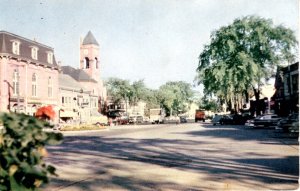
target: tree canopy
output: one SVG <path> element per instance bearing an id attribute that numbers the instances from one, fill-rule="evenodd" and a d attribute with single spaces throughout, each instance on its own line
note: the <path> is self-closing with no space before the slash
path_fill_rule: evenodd
<path id="1" fill-rule="evenodd" d="M 168 82 L 162 86 L 157 90 L 150 89 L 146 87 L 143 80 L 135 81 L 131 83 L 127 80 L 116 78 L 109 78 L 106 84 L 109 96 L 111 96 L 112 101 L 116 104 L 118 104 L 122 101 L 129 101 L 131 106 L 136 106 L 139 101 L 144 101 L 146 104 L 146 110 L 154 108 L 164 108 L 169 116 L 171 113 L 175 115 L 187 111 L 189 105 L 192 101 L 194 95 L 194 91 L 191 89 L 191 85 L 187 83 L 182 81 L 172 82 Z"/>
<path id="2" fill-rule="evenodd" d="M 128 99 L 132 96 L 131 89 L 132 91 L 132 88 L 130 84 L 129 80 L 125 80 L 117 78 L 110 78 L 106 81 L 106 85 L 108 92 L 108 93 L 111 97 L 113 102 L 116 103 L 118 103 L 123 100 Z"/>
<path id="3" fill-rule="evenodd" d="M 164 109 L 165 109 L 167 114 L 170 115 L 175 114 L 175 115 L 186 112 L 190 103 L 192 102 L 192 99 L 194 95 L 194 91 L 192 90 L 191 85 L 185 82 L 181 81 L 176 81 L 178 82 L 168 82 L 160 87 L 159 89 L 158 98 L 159 102 Z"/>
<path id="4" fill-rule="evenodd" d="M 283 26 L 274 26 L 271 20 L 269 20 L 254 16 L 249 16 L 237 19 L 230 25 L 222 27 L 211 34 L 211 40 L 209 44 L 204 46 L 204 50 L 200 53 L 196 79 L 199 84 L 204 84 L 204 92 L 207 94 L 213 94 L 224 100 L 231 103 L 235 102 L 246 92 L 250 90 L 255 91 L 265 81 L 275 74 L 276 66 L 284 62 L 292 62 L 295 56 L 295 51 L 297 47 L 297 41 L 293 31 Z"/>

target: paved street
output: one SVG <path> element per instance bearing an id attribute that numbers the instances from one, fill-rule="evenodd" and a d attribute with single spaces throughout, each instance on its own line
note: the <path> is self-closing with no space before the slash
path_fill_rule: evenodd
<path id="1" fill-rule="evenodd" d="M 48 148 L 49 154 L 48 162 L 54 164 L 58 170 L 59 177 L 53 178 L 44 190 L 74 191 L 81 190 L 89 191 L 100 190 L 202 190 L 293 190 L 298 188 L 299 169 L 298 144 L 297 139 L 285 138 L 276 135 L 273 130 L 263 129 L 250 129 L 243 126 L 213 126 L 207 123 L 189 123 L 187 124 L 172 124 L 137 126 L 129 126 L 111 127 L 107 130 L 84 132 L 66 132 L 64 142 L 58 146 L 52 146 Z"/>

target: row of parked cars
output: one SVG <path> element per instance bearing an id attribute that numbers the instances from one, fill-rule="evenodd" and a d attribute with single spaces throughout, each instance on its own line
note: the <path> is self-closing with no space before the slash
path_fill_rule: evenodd
<path id="1" fill-rule="evenodd" d="M 237 125 L 244 125 L 250 127 L 256 128 L 265 127 L 269 127 L 274 128 L 279 131 L 293 133 L 298 133 L 299 131 L 299 113 L 294 113 L 287 116 L 289 117 L 282 118 L 275 114 L 271 114 L 261 115 L 254 118 L 248 115 L 216 115 L 212 120 L 213 125 L 218 125 L 216 124 L 224 125 L 228 124 Z"/>
<path id="2" fill-rule="evenodd" d="M 293 133 L 298 133 L 299 131 L 299 114 L 297 113 L 292 113 L 294 114 L 290 114 L 288 117 L 282 118 L 277 115 L 273 114 L 259 116 L 253 119 L 247 121 L 245 125 L 248 126 L 256 128 L 259 127 L 270 127 L 274 128 L 279 131 Z"/>

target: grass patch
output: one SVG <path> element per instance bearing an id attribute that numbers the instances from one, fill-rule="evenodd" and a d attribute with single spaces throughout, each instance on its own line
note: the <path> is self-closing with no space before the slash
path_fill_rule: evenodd
<path id="1" fill-rule="evenodd" d="M 105 126 L 97 125 L 92 125 L 82 124 L 80 125 L 67 125 L 60 128 L 61 131 L 75 131 L 90 130 L 99 130 L 107 128 Z"/>

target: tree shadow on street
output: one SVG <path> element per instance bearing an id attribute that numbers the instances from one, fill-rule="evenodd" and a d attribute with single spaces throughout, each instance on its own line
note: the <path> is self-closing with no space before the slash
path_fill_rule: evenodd
<path id="1" fill-rule="evenodd" d="M 279 184 L 288 185 L 284 189 L 290 188 L 294 189 L 298 187 L 299 163 L 299 157 L 295 156 L 272 158 L 268 158 L 266 153 L 266 155 L 253 152 L 250 159 L 229 149 L 219 148 L 204 148 L 200 145 L 208 145 L 211 143 L 203 140 L 175 139 L 151 139 L 113 138 L 97 136 L 66 136 L 63 143 L 58 146 L 53 146 L 48 148 L 50 156 L 47 160 L 51 163 L 55 165 L 60 172 L 65 175 L 53 179 L 52 182 L 45 190 L 59 190 L 66 187 L 72 190 L 128 190 L 210 190 L 219 188 L 213 183 L 220 184 L 220 180 L 237 180 L 240 184 L 250 188 L 254 186 L 252 181 L 260 182 L 259 189 L 271 189 L 273 184 Z M 246 133 L 241 133 L 241 127 L 231 128 L 222 129 L 208 128 L 203 130 L 186 132 L 191 136 L 207 136 L 223 138 L 227 138 L 240 141 L 251 140 L 261 140 L 268 141 L 268 137 L 243 129 Z M 206 174 L 205 178 L 199 179 L 198 185 L 189 185 L 176 181 L 171 181 L 167 172 L 172 173 L 182 171 L 197 174 Z M 166 173 L 159 173 L 154 170 L 162 167 Z M 144 174 L 135 175 L 141 171 L 138 166 L 142 166 Z M 202 184 L 201 181 L 210 181 L 213 185 Z"/>

